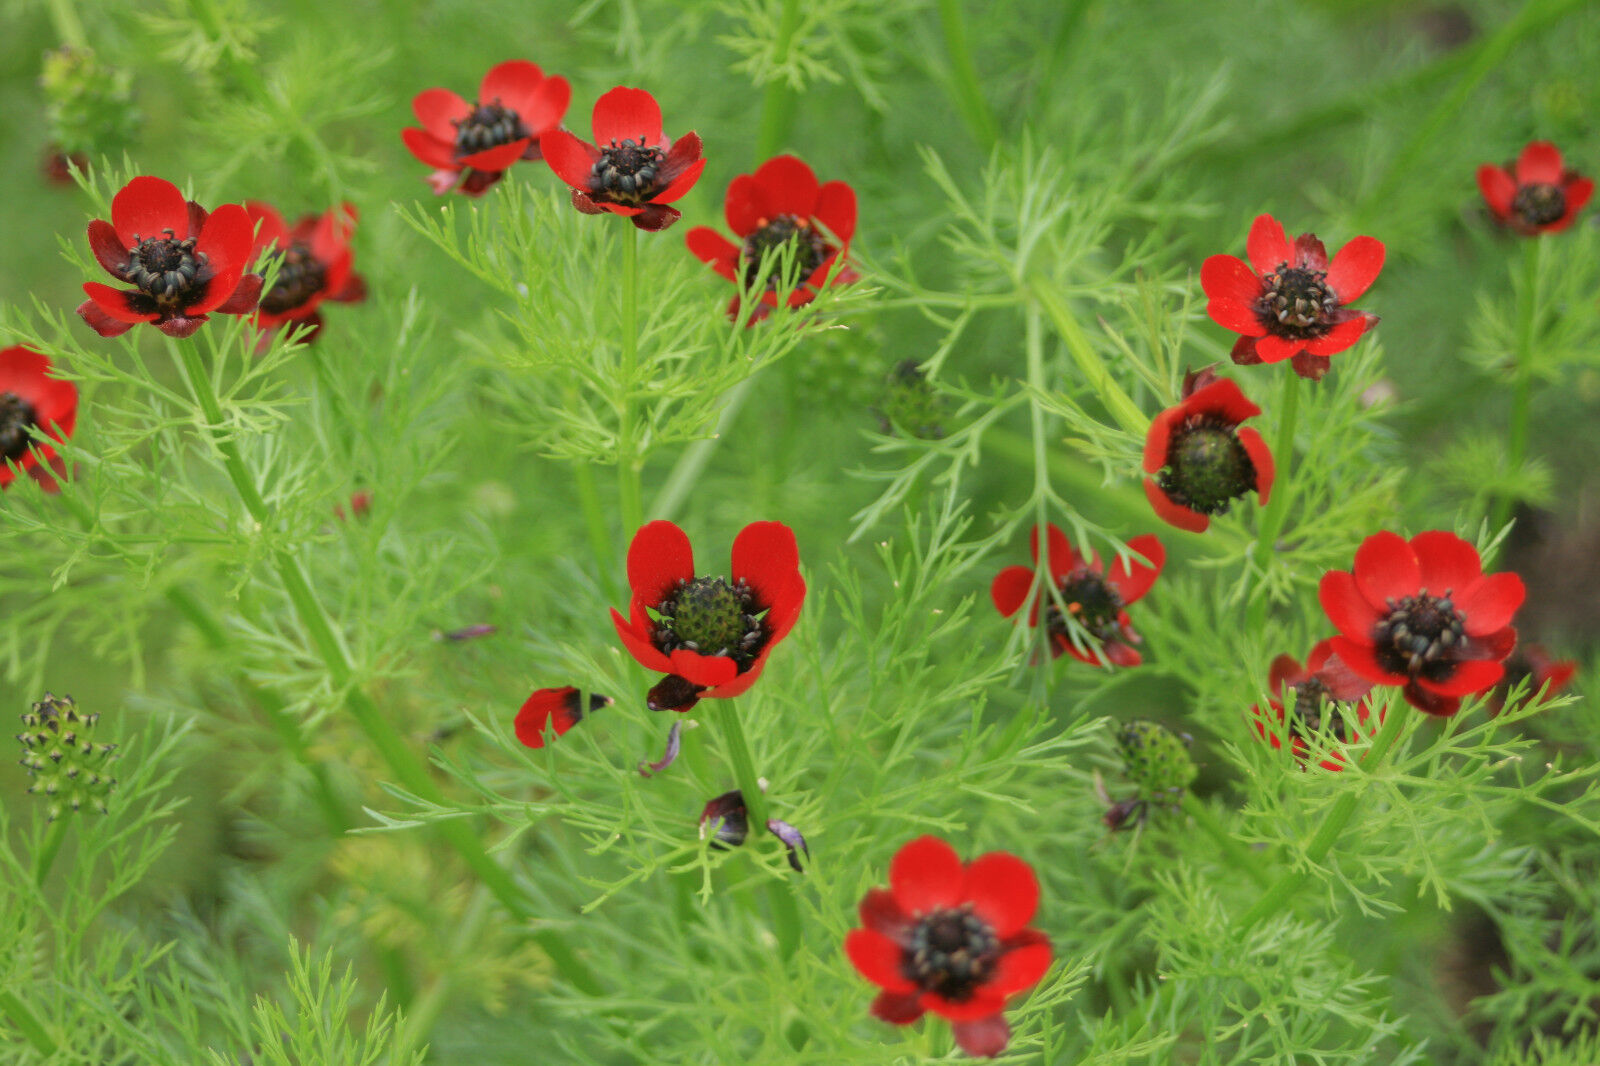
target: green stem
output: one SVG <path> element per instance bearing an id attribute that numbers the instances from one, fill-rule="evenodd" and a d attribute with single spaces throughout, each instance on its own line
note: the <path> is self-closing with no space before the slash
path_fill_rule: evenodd
<path id="1" fill-rule="evenodd" d="M 1242 916 L 1234 924 L 1234 930 L 1241 933 L 1279 912 L 1310 878 L 1312 868 L 1327 855 L 1354 815 L 1363 790 L 1352 788 L 1341 795 L 1330 810 L 1307 849 L 1304 866 L 1286 873 Z M 1371 747 L 1362 758 L 1361 767 L 1369 773 L 1379 767 L 1411 717 L 1409 707 L 1405 703 L 1390 704 L 1383 724 Z"/>
<path id="2" fill-rule="evenodd" d="M 429 804 L 444 806 L 446 798 L 426 767 L 385 714 L 357 683 L 355 671 L 299 560 L 282 549 L 272 552 L 272 560 L 294 611 L 318 652 L 336 688 L 342 692 L 346 709 L 402 786 Z M 167 342 L 173 352 L 206 422 L 206 434 L 223 459 L 224 468 L 251 517 L 265 528 L 273 517 L 243 461 L 235 440 L 222 432 L 225 421 L 213 383 L 194 344 Z M 530 900 L 509 874 L 488 854 L 472 828 L 461 819 L 449 818 L 434 823 L 435 831 L 449 843 L 516 920 L 527 922 L 535 917 Z M 602 986 L 553 931 L 543 930 L 533 935 L 571 984 L 588 994 L 600 995 Z"/>
<path id="3" fill-rule="evenodd" d="M 1276 472 L 1271 498 L 1261 516 L 1258 534 L 1252 557 L 1254 567 L 1264 576 L 1276 549 L 1276 543 L 1288 509 L 1299 398 L 1300 394 L 1299 375 L 1284 369 L 1282 397 L 1278 414 L 1279 433 L 1273 455 Z M 1265 580 L 1258 584 L 1258 594 L 1250 604 L 1247 620 L 1248 632 L 1258 632 L 1265 621 L 1270 599 Z"/>
<path id="4" fill-rule="evenodd" d="M 34 866 L 34 882 L 41 890 L 63 845 L 68 829 L 68 818 L 59 817 L 52 821 L 35 857 Z"/>
<path id="5" fill-rule="evenodd" d="M 755 378 L 751 376 L 744 379 L 730 390 L 713 436 L 692 442 L 683 452 L 669 473 L 653 502 L 650 513 L 658 518 L 671 520 L 677 515 L 720 442 L 730 431 L 742 407 L 753 389 Z"/>
<path id="6" fill-rule="evenodd" d="M 630 224 L 624 227 L 627 231 L 623 241 L 621 369 L 617 466 L 618 470 L 620 507 L 622 515 L 624 536 L 630 538 L 644 522 L 640 480 L 641 472 L 635 448 L 632 402 L 638 355 L 637 291 L 638 273 L 637 228 Z"/>
<path id="7" fill-rule="evenodd" d="M 616 582 L 615 548 L 601 503 L 593 466 L 585 459 L 574 460 L 574 480 L 587 532 L 591 552 L 609 594 L 614 597 L 620 592 Z"/>
<path id="8" fill-rule="evenodd" d="M 999 138 L 995 119 L 983 96 L 979 77 L 967 41 L 966 26 L 960 0 L 939 0 L 939 13 L 951 75 L 951 86 L 956 103 L 985 153 L 991 152 Z"/>
<path id="9" fill-rule="evenodd" d="M 0 990 L 0 1015 L 8 1016 L 16 1027 L 38 1053 L 48 1059 L 57 1053 L 57 1046 L 42 1023 L 24 1002 L 8 990 Z"/>
<path id="10" fill-rule="evenodd" d="M 1048 282 L 1033 280 L 1028 283 L 1028 288 L 1034 299 L 1051 321 L 1057 333 L 1066 345 L 1070 354 L 1103 404 L 1123 429 L 1142 441 L 1147 434 L 1150 420 L 1132 400 L 1113 377 L 1074 315 L 1066 301 Z"/>
<path id="11" fill-rule="evenodd" d="M 798 29 L 802 12 L 800 0 L 784 0 L 775 45 L 775 61 L 779 71 L 766 83 L 763 93 L 761 114 L 756 143 L 757 162 L 763 161 L 777 153 L 788 137 L 794 111 L 794 94 L 782 69 L 787 64 L 794 36 Z"/>
<path id="12" fill-rule="evenodd" d="M 73 0 L 49 0 L 48 8 L 52 25 L 62 44 L 80 52 L 90 49 L 82 21 L 79 17 Z"/>
<path id="13" fill-rule="evenodd" d="M 1520 472 L 1527 455 L 1536 353 L 1536 327 L 1540 298 L 1541 263 L 1545 242 L 1540 236 L 1524 238 L 1523 282 L 1517 313 L 1516 349 L 1514 355 L 1514 388 L 1507 444 L 1507 470 L 1514 477 Z M 1502 528 L 1509 519 L 1517 501 L 1515 493 L 1500 493 L 1491 513 L 1490 526 L 1491 534 Z"/>
<path id="14" fill-rule="evenodd" d="M 716 703 L 716 719 L 734 775 L 736 784 L 743 795 L 751 832 L 764 831 L 768 817 L 767 806 L 735 702 L 731 699 L 718 699 Z"/>
<path id="15" fill-rule="evenodd" d="M 1228 832 L 1207 804 L 1196 797 L 1192 792 L 1185 790 L 1180 805 L 1202 830 L 1220 846 L 1228 862 L 1262 889 L 1268 888 L 1268 880 L 1261 867 L 1259 857 Z"/>

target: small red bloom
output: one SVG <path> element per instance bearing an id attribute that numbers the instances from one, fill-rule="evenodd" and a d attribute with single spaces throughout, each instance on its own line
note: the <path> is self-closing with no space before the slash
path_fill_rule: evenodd
<path id="1" fill-rule="evenodd" d="M 589 713 L 610 705 L 613 701 L 608 697 L 590 693 L 586 708 L 579 689 L 571 686 L 535 690 L 524 703 L 516 716 L 514 726 L 517 739 L 527 747 L 538 749 L 545 745 L 547 728 L 559 736 L 566 733 Z"/>
<path id="2" fill-rule="evenodd" d="M 646 668 L 670 675 L 652 691 L 651 703 L 660 709 L 688 710 L 699 698 L 730 698 L 744 693 L 758 678 L 772 649 L 787 635 L 797 621 L 806 593 L 793 532 L 784 524 L 770 521 L 748 524 L 733 541 L 731 577 L 696 577 L 691 544 L 684 531 L 669 521 L 654 521 L 640 528 L 630 546 L 627 563 L 631 595 L 629 619 L 613 608 L 612 615 L 619 638 L 634 658 Z M 656 694 L 670 686 L 672 697 L 658 699 Z"/>
<path id="3" fill-rule="evenodd" d="M 1527 145 L 1516 162 L 1502 167 L 1485 164 L 1479 167 L 1477 174 L 1479 187 L 1488 206 L 1498 220 L 1524 236 L 1558 232 L 1568 228 L 1593 195 L 1594 181 L 1564 167 L 1562 155 L 1550 141 L 1535 141 Z"/>
<path id="4" fill-rule="evenodd" d="M 1321 578 L 1319 601 L 1341 635 L 1332 638 L 1332 649 L 1354 672 L 1374 683 L 1401 686 L 1409 704 L 1432 715 L 1449 716 L 1458 711 L 1461 697 L 1486 691 L 1503 676 L 1503 661 L 1517 642 L 1510 621 L 1526 595 L 1522 580 L 1512 572 L 1484 575 L 1477 551 L 1467 542 L 1447 531 L 1428 531 L 1407 540 L 1386 530 L 1366 538 L 1356 553 L 1352 572 L 1330 571 Z"/>
<path id="5" fill-rule="evenodd" d="M 1141 642 L 1124 607 L 1146 595 L 1164 565 L 1165 551 L 1155 534 L 1145 534 L 1129 540 L 1126 545 L 1137 556 L 1118 561 L 1108 575 L 1092 552 L 1086 558 L 1078 555 L 1058 526 L 1048 524 L 1047 564 L 1051 580 L 1078 625 L 1100 641 L 1099 650 L 1111 664 L 1127 667 L 1139 665 L 1143 658 L 1131 645 Z M 1012 566 L 1000 571 L 991 585 L 991 599 L 1004 618 L 1014 615 L 1029 599 L 1039 555 L 1038 528 L 1031 533 L 1031 546 L 1035 567 Z M 1065 653 L 1092 665 L 1101 665 L 1093 649 L 1081 650 L 1072 643 L 1067 623 L 1047 590 L 1043 590 L 1030 606 L 1029 626 L 1037 626 L 1040 602 L 1044 603 L 1052 657 Z"/>
<path id="6" fill-rule="evenodd" d="M 448 88 L 428 88 L 413 99 L 412 108 L 422 128 L 410 127 L 401 131 L 405 144 L 418 160 L 436 168 L 427 179 L 436 194 L 444 195 L 461 179 L 460 192 L 478 197 L 495 184 L 517 160 L 540 160 L 540 135 L 558 128 L 570 101 L 570 85 L 560 76 L 546 77 L 537 65 L 525 60 L 509 60 L 491 68 L 481 82 L 477 101 L 471 104 Z"/>
<path id="7" fill-rule="evenodd" d="M 902 846 L 890 865 L 888 890 L 871 889 L 859 904 L 862 927 L 847 934 L 844 950 L 861 975 L 883 990 L 870 1008 L 876 1017 L 896 1025 L 910 1024 L 930 1010 L 950 1020 L 957 1043 L 970 1055 L 993 1058 L 1005 1049 L 1011 1033 L 1002 1012 L 1007 999 L 1031 988 L 1047 973 L 1052 957 L 1048 938 L 1028 925 L 1037 910 L 1040 888 L 1030 865 L 1012 854 L 992 851 L 964 866 L 950 844 L 926 835 Z"/>
<path id="8" fill-rule="evenodd" d="M 1359 235 L 1344 246 L 1330 264 L 1323 244 L 1314 234 L 1301 234 L 1291 245 L 1280 222 L 1265 213 L 1254 220 L 1247 243 L 1250 265 L 1231 255 L 1216 255 L 1205 259 L 1200 280 L 1209 299 L 1208 312 L 1216 323 L 1241 335 L 1231 351 L 1235 364 L 1275 363 L 1291 358 L 1294 371 L 1303 377 L 1319 380 L 1332 364 L 1328 357 L 1351 347 L 1379 318 L 1347 306 L 1366 292 L 1383 268 L 1385 246 L 1373 237 Z"/>
<path id="9" fill-rule="evenodd" d="M 697 181 L 705 165 L 700 137 L 691 131 L 674 142 L 663 137 L 660 107 L 648 91 L 617 86 L 600 97 L 594 106 L 592 122 L 596 144 L 587 144 L 566 130 L 557 129 L 544 133 L 540 142 L 545 159 L 558 176 L 572 188 L 572 205 L 585 214 L 615 213 L 629 217 L 638 228 L 653 232 L 665 229 L 681 218 L 680 212 L 667 205 L 683 197 Z"/>
<path id="10" fill-rule="evenodd" d="M 1491 690 L 1486 705 L 1491 716 L 1499 715 L 1513 690 L 1519 683 L 1527 682 L 1523 702 L 1541 701 L 1564 690 L 1576 674 L 1577 664 L 1574 660 L 1555 660 L 1544 647 L 1534 644 L 1518 646 L 1504 662 L 1505 673 L 1500 683 Z"/>
<path id="11" fill-rule="evenodd" d="M 0 488 L 9 487 L 19 469 L 28 472 L 48 487 L 53 484 L 48 469 L 56 457 L 54 448 L 31 439 L 30 431 L 34 430 L 58 441 L 69 439 L 75 427 L 78 403 L 78 390 L 72 382 L 49 376 L 50 362 L 44 355 L 21 346 L 0 349 Z"/>
<path id="12" fill-rule="evenodd" d="M 786 299 L 793 308 L 811 301 L 839 260 L 846 256 L 856 223 L 856 198 L 851 186 L 839 180 L 819 185 L 812 168 L 790 154 L 767 160 L 751 175 L 739 175 L 730 183 L 725 202 L 726 223 L 740 241 L 737 246 L 709 227 L 695 227 L 685 235 L 689 251 L 743 291 L 755 285 L 765 255 L 791 245 L 799 280 Z M 760 300 L 765 307 L 777 306 L 776 288 L 783 280 L 776 265 L 771 265 Z M 853 281 L 858 275 L 842 265 L 833 279 L 835 283 Z"/>
<path id="13" fill-rule="evenodd" d="M 279 260 L 279 268 L 272 287 L 262 294 L 256 319 L 257 328 L 268 330 L 293 322 L 311 327 L 306 339 L 313 339 L 323 324 L 318 306 L 325 300 L 356 303 L 367 296 L 363 278 L 352 270 L 351 238 L 357 217 L 356 209 L 348 203 L 319 215 L 305 215 L 290 229 L 276 209 L 261 201 L 247 201 L 245 207 L 256 229 L 253 250 L 256 263 L 270 257 Z"/>
<path id="14" fill-rule="evenodd" d="M 253 311 L 260 295 L 262 278 L 244 272 L 251 258 L 252 224 L 243 206 L 228 203 L 209 213 L 193 201 L 186 201 L 176 186 L 160 178 L 144 176 L 134 178 L 113 197 L 111 223 L 97 219 L 88 224 L 88 240 L 99 264 L 117 280 L 135 285 L 135 290 L 119 290 L 100 283 L 85 283 L 84 290 L 90 298 L 76 309 L 88 325 L 103 337 L 116 337 L 140 323 L 150 323 L 169 336 L 184 338 L 196 332 L 212 312 L 240 315 Z"/>
<path id="15" fill-rule="evenodd" d="M 1289 747 L 1297 761 L 1304 763 L 1310 754 L 1305 738 L 1319 733 L 1326 718 L 1329 731 L 1346 746 L 1370 740 L 1383 718 L 1380 713 L 1375 719 L 1365 697 L 1373 684 L 1352 671 L 1333 652 L 1332 641 L 1326 639 L 1315 644 L 1304 667 L 1289 655 L 1280 655 L 1271 664 L 1269 678 L 1269 709 L 1264 711 L 1258 704 L 1250 709 L 1256 733 L 1275 750 L 1282 749 L 1285 726 L 1289 739 Z M 1331 771 L 1343 770 L 1348 760 L 1343 750 L 1333 750 L 1318 764 Z"/>
<path id="16" fill-rule="evenodd" d="M 1184 398 L 1179 405 L 1166 409 L 1153 420 L 1148 432 L 1143 461 L 1145 493 L 1160 518 L 1179 528 L 1195 532 L 1207 530 L 1211 515 L 1226 514 L 1233 501 L 1253 489 L 1263 505 L 1268 501 L 1275 474 L 1273 456 L 1257 430 L 1239 425 L 1262 410 L 1246 398 L 1234 382 L 1224 379 L 1212 380 L 1208 371 L 1186 377 Z"/>

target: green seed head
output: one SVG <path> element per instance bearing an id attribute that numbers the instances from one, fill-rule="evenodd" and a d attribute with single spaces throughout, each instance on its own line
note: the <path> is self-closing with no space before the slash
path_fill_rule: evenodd
<path id="1" fill-rule="evenodd" d="M 684 584 L 677 593 L 671 611 L 670 626 L 680 644 L 707 655 L 725 654 L 737 651 L 749 627 L 747 615 L 750 593 L 742 584 L 735 585 L 720 577 L 700 577 Z"/>
<path id="2" fill-rule="evenodd" d="M 22 764 L 34 781 L 27 791 L 48 797 L 49 817 L 53 820 L 66 810 L 77 811 L 86 805 L 103 813 L 107 811 L 107 799 L 117 780 L 107 771 L 117 745 L 95 742 L 94 734 L 100 715 L 79 713 L 71 696 L 58 698 L 48 693 L 21 717 L 25 731 L 16 736 L 23 746 Z"/>
<path id="3" fill-rule="evenodd" d="M 1156 722 L 1136 718 L 1122 726 L 1117 735 L 1117 744 L 1128 777 L 1140 786 L 1143 796 L 1171 800 L 1194 780 L 1198 771 L 1189 754 L 1187 743 L 1182 737 Z"/>

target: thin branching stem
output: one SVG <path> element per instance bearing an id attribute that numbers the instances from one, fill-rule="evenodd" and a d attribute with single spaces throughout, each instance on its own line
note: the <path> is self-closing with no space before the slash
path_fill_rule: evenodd
<path id="1" fill-rule="evenodd" d="M 1125 430 L 1142 439 L 1148 431 L 1150 420 L 1114 378 L 1065 300 L 1051 283 L 1035 278 L 1029 282 L 1029 289 L 1034 300 L 1049 319 L 1090 386 L 1118 424 Z"/>
<path id="2" fill-rule="evenodd" d="M 640 464 L 635 452 L 633 408 L 634 379 L 637 372 L 638 350 L 637 294 L 638 280 L 638 228 L 628 223 L 623 241 L 621 368 L 617 454 L 619 497 L 625 536 L 631 536 L 643 523 Z"/>
<path id="3" fill-rule="evenodd" d="M 1284 378 L 1279 413 L 1279 431 L 1273 455 L 1276 472 L 1272 495 L 1261 516 L 1258 534 L 1252 557 L 1253 566 L 1264 578 L 1248 610 L 1248 631 L 1257 633 L 1265 621 L 1271 598 L 1264 577 L 1270 565 L 1288 508 L 1293 470 L 1293 457 L 1300 390 L 1298 373 L 1286 372 Z"/>
<path id="4" fill-rule="evenodd" d="M 1270 886 L 1266 875 L 1262 869 L 1259 857 L 1228 832 L 1205 802 L 1199 799 L 1189 790 L 1185 790 L 1179 805 L 1209 837 L 1217 843 L 1222 850 L 1227 861 L 1232 867 L 1240 871 L 1260 888 L 1266 889 Z"/>

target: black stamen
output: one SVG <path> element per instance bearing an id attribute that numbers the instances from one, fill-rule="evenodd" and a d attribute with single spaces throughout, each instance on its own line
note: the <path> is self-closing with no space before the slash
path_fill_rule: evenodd
<path id="1" fill-rule="evenodd" d="M 807 220 L 787 213 L 768 220 L 762 220 L 760 227 L 744 238 L 740 252 L 744 280 L 747 287 L 754 284 L 766 255 L 791 244 L 795 246 L 794 257 L 798 280 L 802 281 L 811 275 L 826 259 L 829 248 L 821 233 Z M 765 287 L 773 290 L 782 279 L 778 276 L 781 272 L 775 264 L 769 271 Z"/>
<path id="2" fill-rule="evenodd" d="M 624 139 L 620 145 L 613 139 L 609 147 L 601 148 L 601 159 L 592 166 L 592 178 L 614 201 L 632 204 L 643 203 L 659 191 L 656 184 L 658 175 L 664 156 L 660 148 L 646 146 L 642 135 L 637 143 L 632 139 Z"/>
<path id="3" fill-rule="evenodd" d="M 297 242 L 286 249 L 281 249 L 272 253 L 279 261 L 280 265 L 273 286 L 261 297 L 260 306 L 263 311 L 273 314 L 281 314 L 303 306 L 324 288 L 326 277 L 325 267 L 312 253 L 308 245 Z"/>
<path id="4" fill-rule="evenodd" d="M 926 915 L 913 927 L 902 965 L 903 973 L 923 989 L 955 1002 L 965 1001 L 991 977 L 1001 954 L 999 939 L 991 925 L 973 912 L 969 902 L 957 908 L 939 908 Z"/>
<path id="5" fill-rule="evenodd" d="M 517 112 L 504 108 L 497 98 L 489 103 L 476 105 L 466 118 L 452 121 L 456 128 L 455 154 L 459 157 L 501 146 L 531 135 L 524 126 Z"/>
<path id="6" fill-rule="evenodd" d="M 25 455 L 30 444 L 29 430 L 38 424 L 36 410 L 31 403 L 14 392 L 0 392 L 0 461 L 18 461 Z"/>
<path id="7" fill-rule="evenodd" d="M 1287 263 L 1280 263 L 1277 269 L 1263 276 L 1268 290 L 1257 300 L 1255 307 L 1258 318 L 1272 335 L 1297 340 L 1313 339 L 1326 335 L 1335 323 L 1332 317 L 1338 309 L 1337 299 L 1326 285 L 1326 272 L 1289 267 Z"/>
<path id="8" fill-rule="evenodd" d="M 1560 186 L 1547 184 L 1531 184 L 1519 187 L 1512 202 L 1512 212 L 1529 226 L 1549 225 L 1565 216 L 1567 204 L 1565 192 Z"/>

